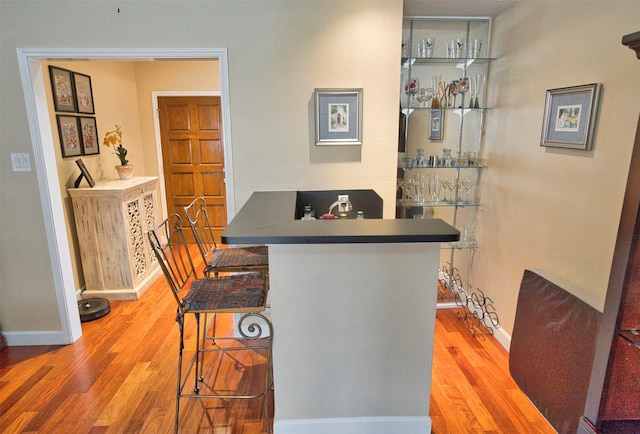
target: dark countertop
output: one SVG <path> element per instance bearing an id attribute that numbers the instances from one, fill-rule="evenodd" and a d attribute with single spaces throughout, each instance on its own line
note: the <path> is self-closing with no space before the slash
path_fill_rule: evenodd
<path id="1" fill-rule="evenodd" d="M 295 220 L 296 191 L 261 191 L 253 194 L 222 233 L 222 242 L 226 244 L 320 244 L 343 243 L 405 243 L 448 242 L 459 241 L 460 231 L 440 219 L 376 219 L 354 220 L 319 220 L 311 221 Z"/>

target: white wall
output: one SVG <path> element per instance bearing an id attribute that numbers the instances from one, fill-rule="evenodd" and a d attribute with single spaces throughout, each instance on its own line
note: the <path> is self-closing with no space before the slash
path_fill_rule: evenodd
<path id="1" fill-rule="evenodd" d="M 397 129 L 397 99 L 402 7 L 402 0 L 328 0 L 320 2 L 301 0 L 240 0 L 232 2 L 168 1 L 140 2 L 82 1 L 54 2 L 43 0 L 26 2 L 9 0 L 0 2 L 0 92 L 0 187 L 0 321 L 5 331 L 59 330 L 60 326 L 36 172 L 16 173 L 11 171 L 9 157 L 12 152 L 33 153 L 16 53 L 18 47 L 110 48 L 207 47 L 228 48 L 232 139 L 237 207 L 241 206 L 255 189 L 298 189 L 373 188 L 385 198 L 385 212 L 392 217 L 394 202 Z M 318 87 L 360 87 L 364 89 L 363 147 L 314 147 L 312 90 Z"/>
<path id="2" fill-rule="evenodd" d="M 217 60 L 183 60 L 181 61 L 144 61 L 135 63 L 137 87 L 137 94 L 139 109 L 142 147 L 144 152 L 143 156 L 145 171 L 145 175 L 154 176 L 159 176 L 158 169 L 158 157 L 156 147 L 152 106 L 152 92 L 209 92 L 220 91 L 219 64 Z"/>
<path id="3" fill-rule="evenodd" d="M 640 65 L 633 51 L 621 44 L 621 36 L 640 30 L 640 1 L 603 2 L 599 1 L 524 2 L 509 9 L 493 21 L 493 56 L 501 59 L 492 65 L 489 92 L 490 105 L 498 108 L 487 114 L 485 153 L 490 168 L 483 173 L 481 211 L 478 236 L 480 246 L 473 266 L 474 286 L 482 289 L 492 298 L 505 331 L 512 332 L 519 285 L 524 268 L 540 269 L 572 284 L 577 295 L 599 309 L 603 307 L 631 153 L 640 106 L 640 88 L 638 84 Z M 546 89 L 602 82 L 604 89 L 594 150 L 589 152 L 543 148 L 540 144 Z"/>

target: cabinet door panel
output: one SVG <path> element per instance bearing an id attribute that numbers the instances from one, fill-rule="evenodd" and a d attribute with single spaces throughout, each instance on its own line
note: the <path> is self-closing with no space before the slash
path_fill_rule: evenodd
<path id="1" fill-rule="evenodd" d="M 633 249 L 630 260 L 631 268 L 628 278 L 626 292 L 621 308 L 622 312 L 622 317 L 620 329 L 625 330 L 636 329 L 640 329 L 640 249 L 638 246 L 640 239 L 637 234 L 640 230 L 640 225 L 637 221 L 636 225 L 634 238 L 637 240 Z"/>
<path id="2" fill-rule="evenodd" d="M 640 419 L 640 349 L 634 346 L 624 339 L 619 337 L 617 340 L 610 382 L 608 388 L 603 418 L 605 420 L 625 420 Z"/>

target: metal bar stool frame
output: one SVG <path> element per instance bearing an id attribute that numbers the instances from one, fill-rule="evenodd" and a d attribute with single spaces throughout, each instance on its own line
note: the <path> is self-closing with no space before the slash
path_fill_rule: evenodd
<path id="1" fill-rule="evenodd" d="M 234 247 L 218 248 L 213 229 L 209 217 L 205 198 L 201 196 L 195 199 L 183 209 L 205 266 L 203 273 L 208 278 L 211 274 L 218 276 L 220 272 L 248 272 L 263 271 L 268 272 L 268 246 Z M 207 335 L 211 336 L 215 335 L 216 321 L 214 314 L 209 322 L 204 321 L 207 325 L 202 338 L 206 341 Z"/>
<path id="2" fill-rule="evenodd" d="M 268 271 L 268 247 L 263 245 L 246 247 L 230 247 L 222 249 L 218 248 L 208 214 L 204 197 L 199 197 L 183 208 L 201 255 L 205 264 L 204 275 L 208 276 L 212 273 L 217 276 L 221 272 L 243 272 Z"/>
<path id="3" fill-rule="evenodd" d="M 179 422 L 180 398 L 189 398 L 253 399 L 263 397 L 263 411 L 267 432 L 271 434 L 271 427 L 269 423 L 269 392 L 273 390 L 272 357 L 273 328 L 269 319 L 263 315 L 269 286 L 267 273 L 246 273 L 229 276 L 198 278 L 182 228 L 182 220 L 178 214 L 173 214 L 159 225 L 149 230 L 148 235 L 151 245 L 178 305 L 176 317 L 180 335 L 175 418 L 174 432 L 178 434 Z M 266 350 L 264 346 L 250 345 L 243 347 L 221 347 L 218 341 L 242 341 L 248 344 L 260 341 L 267 340 L 265 386 L 259 393 L 245 394 L 218 393 L 200 394 L 200 383 L 205 381 L 202 375 L 205 354 L 217 352 Z M 207 324 L 207 315 L 218 313 L 243 313 L 237 325 L 239 337 L 217 336 L 206 337 L 207 326 L 201 327 L 201 315 Z M 187 314 L 193 314 L 196 322 L 196 350 L 183 376 L 184 326 L 184 320 Z M 194 374 L 194 393 L 186 393 L 185 389 L 192 371 Z M 208 306 L 208 300 L 216 299 L 215 307 Z M 212 348 L 206 348 L 206 341 L 210 341 Z M 181 296 L 184 289 L 188 290 L 187 295 Z"/>

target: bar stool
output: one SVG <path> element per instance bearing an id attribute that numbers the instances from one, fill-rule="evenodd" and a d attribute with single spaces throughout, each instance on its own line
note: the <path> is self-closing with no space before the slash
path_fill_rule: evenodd
<path id="1" fill-rule="evenodd" d="M 197 278 L 197 274 L 183 233 L 182 220 L 178 214 L 174 214 L 148 232 L 148 238 L 177 303 L 177 311 L 176 320 L 179 326 L 180 336 L 175 420 L 174 431 L 178 433 L 180 398 L 206 398 L 247 399 L 264 397 L 263 410 L 267 432 L 272 433 L 269 421 L 269 393 L 273 387 L 272 366 L 271 362 L 273 330 L 270 321 L 263 315 L 269 287 L 268 274 L 263 272 L 238 274 L 229 276 Z M 254 393 L 247 394 L 219 393 L 212 389 L 210 393 L 200 393 L 201 385 L 206 385 L 203 373 L 205 353 L 228 353 L 233 351 L 254 351 L 265 355 L 266 363 L 264 386 Z M 238 313 L 242 314 L 237 326 L 238 337 L 218 336 L 207 336 L 207 314 Z M 196 324 L 196 349 L 183 376 L 184 333 L 185 317 L 189 314 L 194 316 Z M 185 391 L 189 378 L 193 372 L 194 378 L 193 392 Z M 220 346 L 225 341 L 242 341 L 243 345 L 237 346 Z M 202 317 L 206 327 L 200 326 Z"/>
<path id="2" fill-rule="evenodd" d="M 217 245 L 207 211 L 207 205 L 204 197 L 199 197 L 184 208 L 186 216 L 203 259 L 206 265 L 204 271 L 206 276 L 213 272 L 217 276 L 219 272 L 237 272 L 268 271 L 268 246 L 231 247 L 220 249 Z"/>

